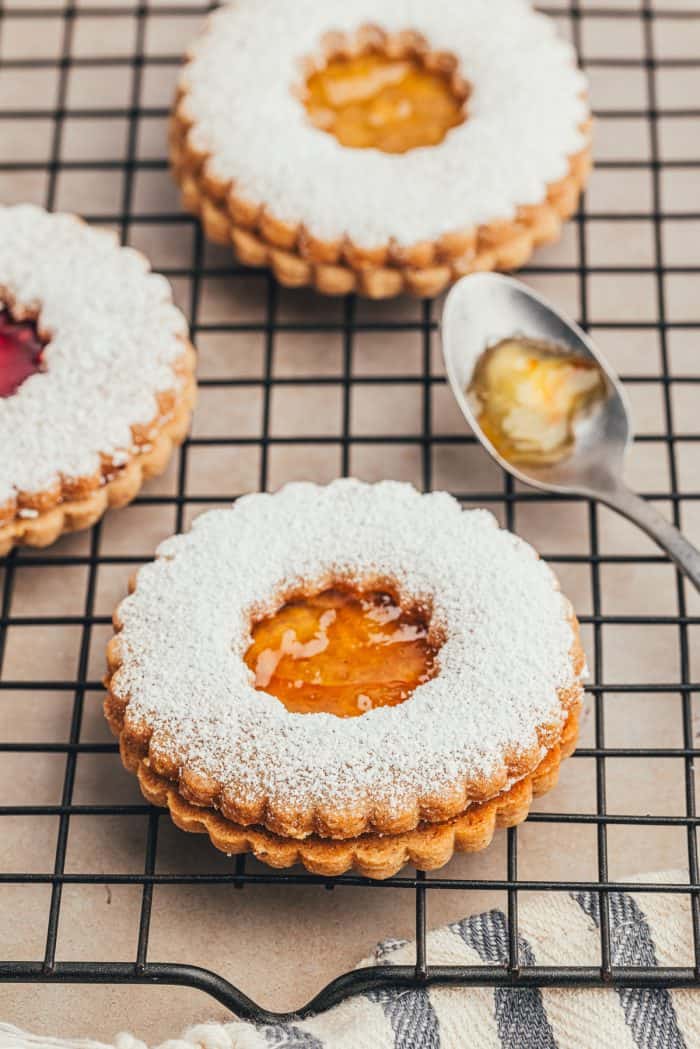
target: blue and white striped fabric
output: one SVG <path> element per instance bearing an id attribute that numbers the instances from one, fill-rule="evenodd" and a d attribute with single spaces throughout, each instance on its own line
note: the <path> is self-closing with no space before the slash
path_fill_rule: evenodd
<path id="1" fill-rule="evenodd" d="M 700 992 L 690 990 L 604 989 L 530 989 L 433 987 L 423 990 L 376 990 L 352 999 L 319 1016 L 293 1023 L 256 1026 L 245 1022 L 198 1025 L 158 1049 L 700 1049 Z M 612 962 L 617 965 L 692 965 L 692 932 L 688 896 L 681 894 L 613 892 L 609 897 Z M 599 897 L 591 893 L 525 895 L 520 906 L 520 961 L 526 965 L 597 965 L 600 948 Z M 508 955 L 507 918 L 499 909 L 472 916 L 428 934 L 428 963 L 436 965 L 504 963 Z M 119 1035 L 113 1047 L 90 1041 L 69 1041 L 33 1036 L 0 1023 L 0 1049 L 147 1049 L 146 1044 L 130 1034 Z M 416 950 L 410 941 L 386 940 L 364 964 L 413 964 Z M 688 874 L 678 871 L 644 877 L 643 881 L 686 883 Z"/>

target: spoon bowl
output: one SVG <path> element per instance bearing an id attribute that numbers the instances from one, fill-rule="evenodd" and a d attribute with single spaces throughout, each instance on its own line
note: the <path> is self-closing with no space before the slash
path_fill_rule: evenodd
<path id="1" fill-rule="evenodd" d="M 700 553 L 652 506 L 629 489 L 622 479 L 625 457 L 632 438 L 631 415 L 627 396 L 615 372 L 584 331 L 531 289 L 514 278 L 492 273 L 482 273 L 465 277 L 452 288 L 446 301 L 441 324 L 442 348 L 449 383 L 465 418 L 476 437 L 501 467 L 523 483 L 554 493 L 579 495 L 600 500 L 638 524 L 659 544 L 700 589 Z M 570 454 L 555 463 L 512 463 L 500 453 L 483 432 L 467 395 L 477 362 L 486 349 L 505 339 L 518 337 L 544 342 L 592 359 L 605 377 L 606 396 L 575 427 L 575 444 Z"/>

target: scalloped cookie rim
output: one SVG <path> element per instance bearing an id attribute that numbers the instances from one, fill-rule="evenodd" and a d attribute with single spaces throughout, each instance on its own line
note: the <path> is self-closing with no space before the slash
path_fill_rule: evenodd
<path id="1" fill-rule="evenodd" d="M 243 827 L 224 817 L 215 809 L 197 806 L 183 799 L 173 782 L 153 772 L 147 759 L 121 737 L 120 754 L 125 769 L 135 773 L 142 793 L 149 803 L 167 809 L 172 820 L 179 829 L 188 833 L 207 834 L 213 846 L 228 856 L 248 854 L 274 869 L 286 869 L 299 863 L 311 874 L 335 878 L 351 870 L 364 877 L 379 881 L 394 876 L 408 863 L 422 871 L 437 870 L 450 862 L 455 853 L 478 852 L 490 847 L 496 829 L 516 827 L 528 818 L 533 800 L 553 790 L 557 785 L 563 761 L 575 751 L 579 733 L 580 702 L 571 708 L 559 742 L 552 746 L 535 770 L 497 797 L 471 806 L 463 813 L 444 823 L 423 824 L 411 831 L 391 835 L 371 834 L 343 840 L 312 838 L 303 839 L 283 838 L 262 827 Z"/>

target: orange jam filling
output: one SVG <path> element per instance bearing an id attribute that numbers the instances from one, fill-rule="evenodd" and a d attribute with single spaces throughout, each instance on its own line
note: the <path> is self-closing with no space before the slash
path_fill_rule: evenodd
<path id="1" fill-rule="evenodd" d="M 307 81 L 305 103 L 310 118 L 316 126 L 334 135 L 343 146 L 354 148 L 375 148 L 387 153 L 404 153 L 415 148 L 440 144 L 450 129 L 465 121 L 464 92 L 455 91 L 450 74 L 430 70 L 416 57 L 391 58 L 384 54 L 374 53 L 351 57 L 335 57 L 324 68 L 313 73 Z"/>
<path id="2" fill-rule="evenodd" d="M 245 662 L 255 675 L 255 687 L 275 696 L 293 713 L 328 713 L 341 717 L 359 716 L 376 707 L 397 705 L 406 700 L 417 686 L 434 676 L 436 647 L 430 640 L 427 618 L 416 611 L 405 611 L 385 592 L 331 588 L 313 596 L 290 600 L 271 616 L 255 624 L 252 631 L 252 642 L 245 655 Z"/>
<path id="3" fill-rule="evenodd" d="M 484 434 L 503 457 L 512 463 L 551 464 L 564 459 L 574 449 L 576 424 L 604 399 L 606 392 L 605 379 L 597 364 L 589 358 L 561 347 L 523 338 L 506 339 L 487 349 L 477 362 L 468 392 L 474 404 L 476 416 Z"/>

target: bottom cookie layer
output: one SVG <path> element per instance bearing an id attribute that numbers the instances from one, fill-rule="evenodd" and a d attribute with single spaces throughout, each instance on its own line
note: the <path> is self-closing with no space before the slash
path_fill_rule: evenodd
<path id="1" fill-rule="evenodd" d="M 287 868 L 299 862 L 311 873 L 326 876 L 338 876 L 351 868 L 364 877 L 384 879 L 392 876 L 408 863 L 421 870 L 432 870 L 444 866 L 456 852 L 477 852 L 489 846 L 496 829 L 515 826 L 527 818 L 533 799 L 551 790 L 557 784 L 561 762 L 574 751 L 578 735 L 578 711 L 572 710 L 563 731 L 560 743 L 551 748 L 535 771 L 497 797 L 485 803 L 472 805 L 460 816 L 442 823 L 422 824 L 413 831 L 394 835 L 367 834 L 354 839 L 339 841 L 312 836 L 301 840 L 280 837 L 261 827 L 244 827 L 226 819 L 214 810 L 194 806 L 183 799 L 171 781 L 154 773 L 144 760 L 122 743 L 122 760 L 127 768 L 136 772 L 142 792 L 150 803 L 167 808 L 174 823 L 184 831 L 208 834 L 215 847 L 229 855 L 252 853 L 255 858 L 273 868 Z"/>

